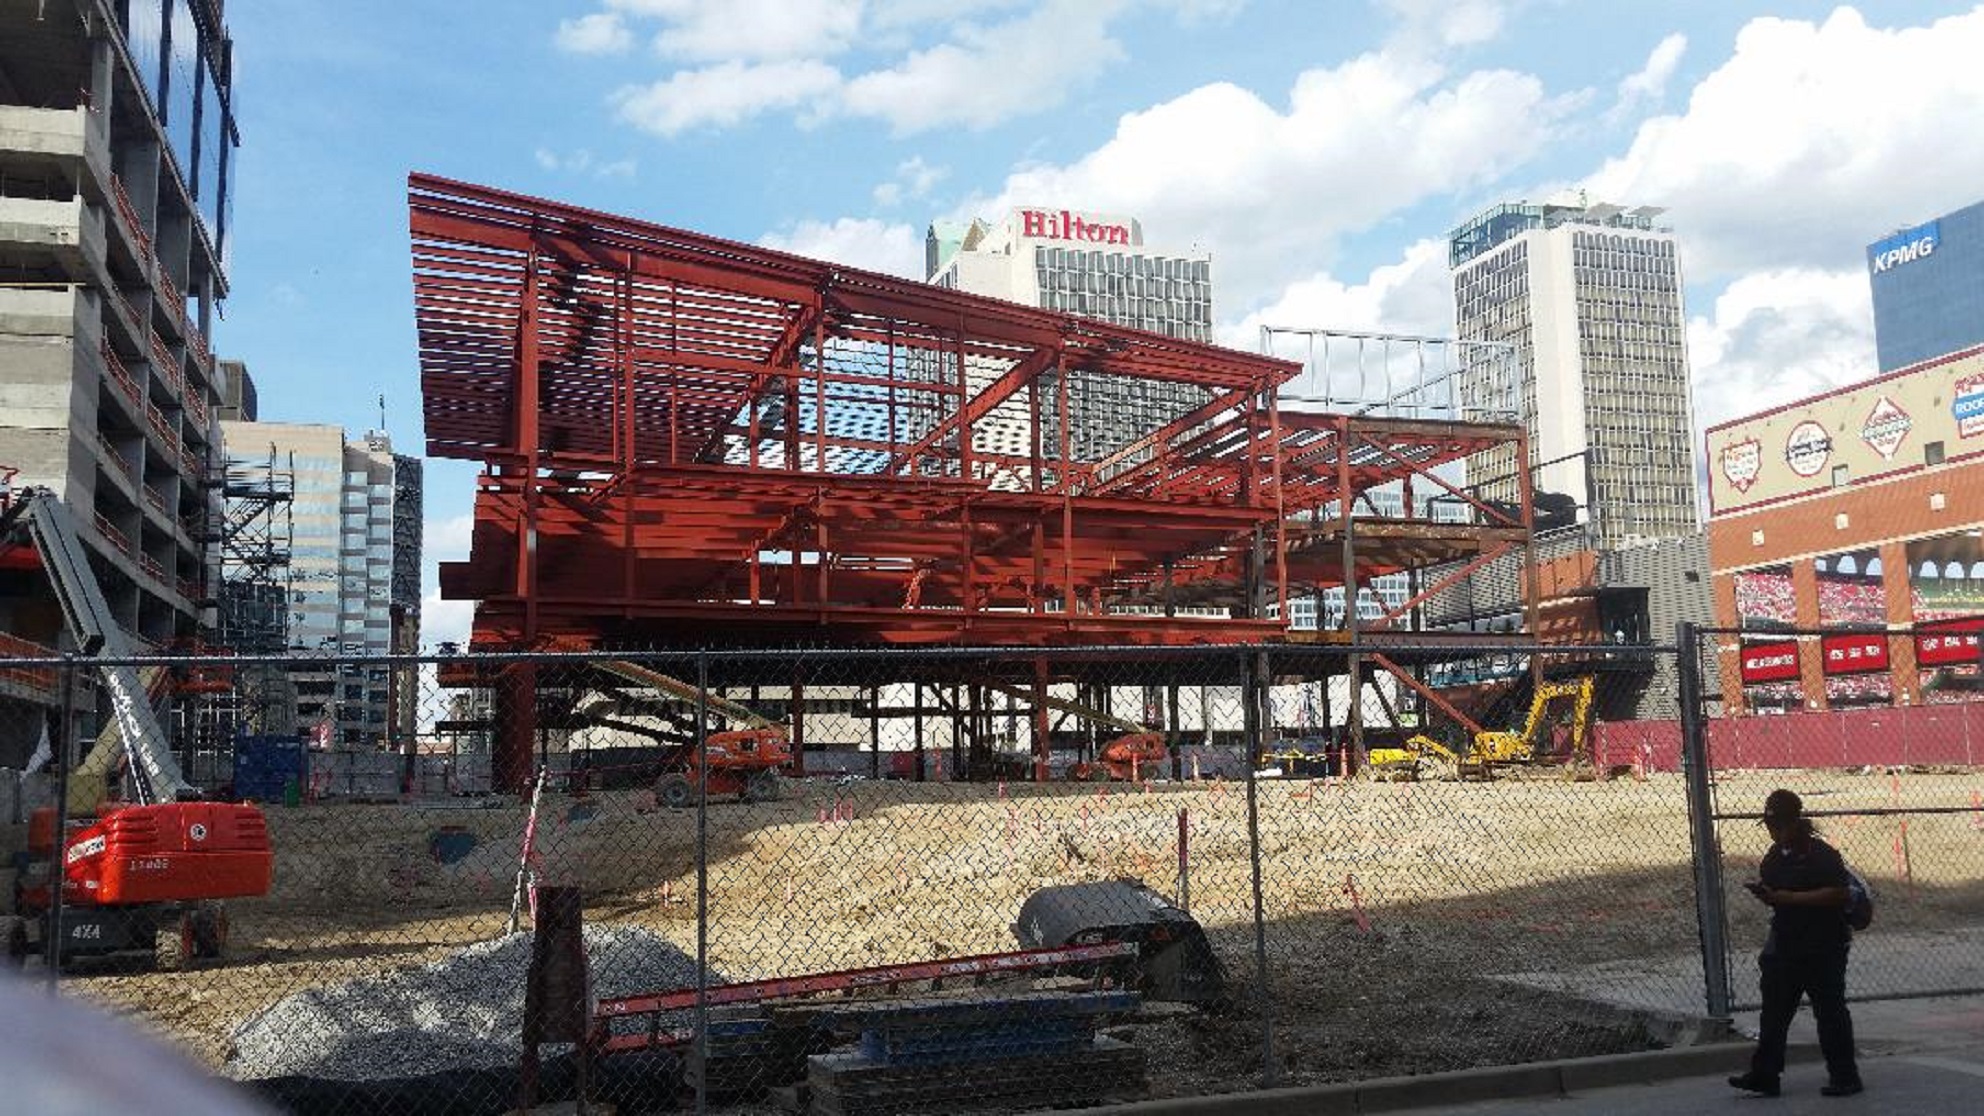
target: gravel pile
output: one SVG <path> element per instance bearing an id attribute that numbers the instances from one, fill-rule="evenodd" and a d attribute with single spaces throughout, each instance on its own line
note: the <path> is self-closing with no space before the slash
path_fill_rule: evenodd
<path id="1" fill-rule="evenodd" d="M 348 1082 L 402 1078 L 450 1070 L 513 1065 L 518 1058 L 531 935 L 526 932 L 472 945 L 447 960 L 348 983 L 306 990 L 281 1000 L 236 1029 L 225 1073 L 238 1081 L 295 1075 Z M 642 928 L 588 925 L 585 930 L 595 995 L 609 997 L 693 986 L 697 978 L 694 959 L 663 938 Z"/>

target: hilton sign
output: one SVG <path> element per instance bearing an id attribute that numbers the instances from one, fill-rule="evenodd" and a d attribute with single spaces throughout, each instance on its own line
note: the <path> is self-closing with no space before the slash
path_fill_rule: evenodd
<path id="1" fill-rule="evenodd" d="M 1097 244 L 1131 246 L 1134 242 L 1129 224 L 1090 219 L 1065 211 L 1020 210 L 1022 236 L 1035 239 L 1066 240 Z"/>

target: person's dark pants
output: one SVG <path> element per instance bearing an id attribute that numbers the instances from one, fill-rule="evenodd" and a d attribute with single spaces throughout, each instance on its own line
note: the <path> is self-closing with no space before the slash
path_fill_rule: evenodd
<path id="1" fill-rule="evenodd" d="M 1809 996 L 1830 1080 L 1838 1085 L 1860 1081 L 1855 1057 L 1852 1021 L 1845 1000 L 1845 974 L 1849 950 L 1844 948 L 1815 954 L 1767 954 L 1759 957 L 1762 1004 L 1758 1045 L 1752 1060 L 1751 1075 L 1762 1080 L 1777 1081 L 1784 1067 L 1788 1031 L 1802 996 Z"/>

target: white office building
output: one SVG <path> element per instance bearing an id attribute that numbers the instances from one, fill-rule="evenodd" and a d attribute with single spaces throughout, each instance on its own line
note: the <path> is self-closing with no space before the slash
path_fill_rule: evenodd
<path id="1" fill-rule="evenodd" d="M 417 516 L 419 474 L 412 472 L 410 492 L 386 434 L 370 431 L 362 441 L 347 442 L 342 428 L 333 425 L 224 421 L 220 424 L 230 453 L 244 458 L 273 460 L 293 477 L 287 631 L 291 649 L 330 656 L 383 656 L 410 643 L 397 629 L 408 622 L 404 607 L 408 569 L 418 570 L 418 537 L 395 532 L 396 506 L 410 500 Z M 299 725 L 314 733 L 319 745 L 375 745 L 387 741 L 391 699 L 388 667 L 371 663 L 326 664 L 324 671 L 292 673 L 297 686 Z M 410 584 L 416 605 L 411 621 L 417 624 L 417 573 Z M 402 582 L 396 595 L 396 566 Z"/>
<path id="2" fill-rule="evenodd" d="M 1146 244 L 1140 222 L 1130 217 L 1038 207 L 1012 209 L 1001 222 L 934 223 L 926 236 L 926 277 L 936 285 L 1197 342 L 1209 342 L 1212 328 L 1211 257 L 1200 251 L 1163 251 Z M 1096 461 L 1206 402 L 1207 393 L 1191 386 L 1079 374 L 1070 378 L 1070 421 L 1075 459 Z M 984 433 L 992 450 L 1023 454 L 1029 432 L 1025 422 L 994 414 Z"/>
<path id="3" fill-rule="evenodd" d="M 1198 342 L 1211 340 L 1212 316 L 1211 259 L 1206 253 L 1161 251 L 1145 244 L 1141 224 L 1135 218 L 1043 208 L 1018 208 L 994 225 L 978 219 L 962 225 L 942 222 L 931 225 L 926 240 L 927 280 L 940 286 L 1074 314 Z"/>
<path id="4" fill-rule="evenodd" d="M 1538 490 L 1571 496 L 1596 547 L 1608 550 L 1638 540 L 1682 536 L 1698 531 L 1692 411 L 1680 261 L 1673 232 L 1654 223 L 1661 209 L 1580 202 L 1573 204 L 1505 204 L 1491 208 L 1455 230 L 1449 238 L 1458 334 L 1461 339 L 1509 342 L 1516 347 L 1521 389 L 1520 405 Z M 1485 484 L 1491 498 L 1513 499 L 1513 448 L 1470 461 L 1470 483 Z"/>

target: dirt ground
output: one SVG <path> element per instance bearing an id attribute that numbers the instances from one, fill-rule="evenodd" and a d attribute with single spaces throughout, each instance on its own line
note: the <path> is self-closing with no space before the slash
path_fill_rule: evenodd
<path id="1" fill-rule="evenodd" d="M 1027 894 L 1044 885 L 1133 875 L 1169 895 L 1179 889 L 1179 811 L 1187 812 L 1189 906 L 1214 941 L 1239 1005 L 1233 1012 L 1171 1014 L 1112 1030 L 1149 1051 L 1154 1096 L 1246 1089 L 1260 1083 L 1269 1022 L 1279 1084 L 1319 1082 L 1642 1049 L 1662 1041 L 1657 1020 L 1512 984 L 1501 975 L 1683 957 L 1698 951 L 1684 787 L 1672 774 L 1583 784 L 1541 777 L 1477 784 L 1259 783 L 1261 934 L 1255 937 L 1248 787 L 1233 782 L 1028 786 L 796 781 L 783 801 L 753 805 L 714 801 L 707 812 L 709 963 L 726 977 L 746 979 L 1016 948 L 1010 926 Z M 269 811 L 279 861 L 272 895 L 232 906 L 233 957 L 227 965 L 184 974 L 137 972 L 79 975 L 68 988 L 144 1021 L 216 1068 L 225 1062 L 235 1028 L 286 995 L 433 960 L 506 929 L 525 817 L 514 800 L 463 800 L 423 805 L 318 805 Z M 645 925 L 694 956 L 696 945 L 698 814 L 653 809 L 651 795 L 614 791 L 581 801 L 548 794 L 539 826 L 538 880 L 582 886 L 588 922 Z M 1913 818 L 1908 861 L 1887 856 L 1895 818 L 1869 818 L 1836 828 L 1849 856 L 1877 881 L 1907 871 L 1907 898 L 1885 905 L 1884 924 L 1930 928 L 1976 920 L 1984 899 L 1984 835 L 1970 815 L 1955 813 Z M 1976 774 L 1800 774 L 1811 808 L 1879 807 L 1903 800 L 1965 805 L 1984 783 Z M 1732 889 L 1764 848 L 1760 830 L 1733 820 L 1719 826 Z M 1725 809 L 1749 809 L 1781 775 L 1725 785 Z M 1732 902 L 1734 940 L 1761 940 L 1755 912 Z M 1700 989 L 1675 988 L 1675 1003 L 1700 1002 Z M 616 959 L 593 956 L 596 973 Z"/>

